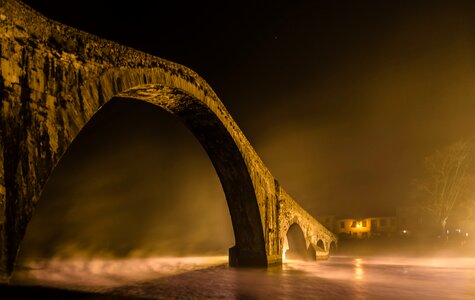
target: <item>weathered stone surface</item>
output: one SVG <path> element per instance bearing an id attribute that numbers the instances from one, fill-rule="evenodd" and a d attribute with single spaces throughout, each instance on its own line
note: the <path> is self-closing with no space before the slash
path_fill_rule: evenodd
<path id="1" fill-rule="evenodd" d="M 220 178 L 230 210 L 236 243 L 230 251 L 230 264 L 238 266 L 263 266 L 281 262 L 284 239 L 290 224 L 297 223 L 303 229 L 308 243 L 315 247 L 319 239 L 323 241 L 326 249 L 336 238 L 298 205 L 280 186 L 265 166 L 217 96 L 204 80 L 188 68 L 102 39 L 47 19 L 19 1 L 13 0 L 0 0 L 0 228 L 0 281 L 7 281 L 13 270 L 15 258 L 28 223 L 44 186 L 55 166 L 78 133 L 98 110 L 111 99 L 134 99 L 154 104 L 177 116 L 191 130 L 207 152 Z"/>

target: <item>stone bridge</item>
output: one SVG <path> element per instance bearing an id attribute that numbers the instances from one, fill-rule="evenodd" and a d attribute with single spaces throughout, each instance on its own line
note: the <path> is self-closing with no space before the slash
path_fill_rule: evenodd
<path id="1" fill-rule="evenodd" d="M 263 163 L 222 103 L 206 82 L 189 68 L 91 35 L 48 19 L 17 0 L 0 0 L 0 230 L 0 280 L 8 283 L 23 236 L 47 180 L 60 159 L 83 127 L 105 103 L 112 100 L 135 99 L 156 105 L 178 117 L 197 138 L 206 151 L 220 179 L 231 215 L 236 245 L 229 250 L 229 264 L 235 266 L 265 266 L 276 263 L 281 263 L 287 231 L 292 224 L 298 224 L 304 233 L 307 247 L 327 256 L 331 245 L 336 245 L 336 237 L 299 206 L 284 190 Z"/>

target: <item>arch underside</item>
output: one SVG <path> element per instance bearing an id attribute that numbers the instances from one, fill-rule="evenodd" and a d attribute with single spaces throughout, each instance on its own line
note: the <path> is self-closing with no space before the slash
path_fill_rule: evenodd
<path id="1" fill-rule="evenodd" d="M 284 244 L 286 244 L 288 248 L 283 250 L 284 251 L 283 256 L 287 259 L 295 259 L 311 261 L 315 261 L 317 256 L 317 251 L 315 247 L 308 239 L 305 235 L 300 225 L 294 222 L 289 228 L 285 237 L 286 241 Z"/>
<path id="2" fill-rule="evenodd" d="M 230 249 L 229 258 L 230 266 L 267 266 L 267 260 L 266 249 L 259 207 L 254 187 L 244 158 L 235 140 L 221 120 L 206 104 L 183 91 L 176 88 L 158 84 L 153 85 L 147 84 L 130 89 L 104 101 L 102 105 L 113 99 L 128 99 L 148 102 L 161 108 L 178 117 L 199 141 L 208 155 L 216 171 L 221 183 L 229 209 L 235 238 L 235 246 Z M 12 274 L 16 257 L 28 223 L 31 218 L 35 206 L 40 194 L 59 159 L 54 162 L 50 160 L 45 164 L 39 179 L 40 187 L 36 186 L 13 189 L 9 188 L 16 185 L 7 181 L 7 197 L 21 199 L 27 203 L 33 201 L 32 209 L 26 211 L 21 208 L 21 202 L 7 202 L 6 211 L 10 219 L 6 222 L 4 231 L 5 251 L 2 255 L 3 273 Z M 7 178 L 15 179 L 17 175 L 13 169 L 9 170 L 7 165 L 6 172 Z M 16 147 L 7 147 L 7 150 L 20 150 Z M 12 153 L 7 153 L 7 157 L 17 157 Z M 64 148 L 63 154 L 72 141 Z"/>
<path id="3" fill-rule="evenodd" d="M 313 222 L 306 219 L 307 212 L 304 216 L 300 215 L 300 207 L 297 209 L 291 210 L 286 212 L 287 218 L 286 220 L 282 220 L 283 223 L 281 235 L 282 243 L 284 246 L 282 250 L 283 257 L 287 258 L 286 255 L 286 245 L 290 249 L 291 247 L 288 234 L 297 228 L 301 234 L 305 243 L 305 246 L 300 246 L 300 258 L 315 260 L 327 259 L 329 256 L 329 250 L 331 242 L 336 248 L 336 239 L 332 233 L 328 234 L 326 229 L 319 223 L 315 221 Z M 306 249 L 306 255 L 302 249 Z"/>
<path id="4" fill-rule="evenodd" d="M 194 135 L 207 153 L 217 173 L 224 191 L 232 222 L 236 245 L 230 249 L 229 261 L 231 266 L 267 266 L 267 258 L 262 223 L 255 191 L 246 162 L 235 141 L 219 117 L 204 103 L 178 89 L 160 85 L 145 85 L 130 89 L 121 93 L 112 99 L 124 99 L 141 100 L 158 106 L 178 117 Z"/>

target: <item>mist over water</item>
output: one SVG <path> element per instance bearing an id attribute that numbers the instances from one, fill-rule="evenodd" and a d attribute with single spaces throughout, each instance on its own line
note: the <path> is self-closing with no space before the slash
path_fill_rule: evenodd
<path id="1" fill-rule="evenodd" d="M 13 282 L 20 284 L 41 285 L 62 288 L 75 289 L 85 291 L 91 291 L 108 292 L 112 289 L 119 287 L 146 281 L 155 280 L 167 276 L 175 276 L 182 273 L 210 267 L 218 265 L 223 265 L 227 263 L 227 256 L 209 256 L 195 257 L 190 256 L 186 257 L 159 257 L 137 258 L 94 258 L 90 259 L 78 258 L 31 259 L 23 262 L 23 264 L 15 274 Z"/>
<path id="2" fill-rule="evenodd" d="M 59 262 L 55 261 L 31 263 L 28 268 L 16 272 L 13 282 L 19 284 L 38 284 L 55 287 L 99 292 L 108 294 L 156 299 L 324 299 L 471 299 L 475 296 L 475 258 L 435 257 L 418 258 L 389 256 L 333 256 L 327 261 L 310 262 L 296 261 L 287 261 L 281 266 L 265 269 L 243 269 L 229 268 L 225 262 L 226 257 L 158 258 L 118 260 L 68 261 Z"/>

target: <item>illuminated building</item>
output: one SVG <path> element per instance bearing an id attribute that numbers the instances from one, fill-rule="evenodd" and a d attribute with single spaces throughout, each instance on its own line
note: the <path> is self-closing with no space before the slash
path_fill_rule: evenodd
<path id="1" fill-rule="evenodd" d="M 389 237 L 398 234 L 398 228 L 396 220 L 396 217 L 392 216 L 357 218 L 336 218 L 332 216 L 326 216 L 318 218 L 321 223 L 336 234 L 343 238 L 350 238 L 361 239 L 383 237 Z"/>

